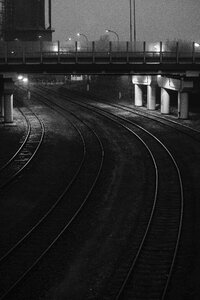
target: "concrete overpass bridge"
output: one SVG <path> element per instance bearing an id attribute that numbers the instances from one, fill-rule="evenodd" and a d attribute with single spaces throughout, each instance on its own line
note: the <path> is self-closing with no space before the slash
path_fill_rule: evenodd
<path id="1" fill-rule="evenodd" d="M 194 82 L 199 78 L 200 70 L 200 46 L 195 42 L 185 45 L 179 44 L 178 42 L 166 43 L 151 43 L 141 42 L 136 44 L 132 44 L 128 42 L 109 43 L 101 45 L 97 42 L 88 43 L 82 46 L 76 42 L 72 44 L 57 42 L 25 42 L 15 41 L 13 42 L 0 42 L 0 74 L 2 74 L 2 87 L 4 100 L 1 105 L 4 115 L 5 122 L 12 122 L 12 97 L 14 84 L 12 80 L 13 74 L 25 73 L 26 74 L 33 73 L 74 74 L 99 74 L 132 75 L 133 81 L 132 81 L 135 86 L 135 101 L 136 105 L 140 106 L 142 95 L 140 85 L 147 85 L 148 93 L 148 105 L 150 109 L 155 109 L 153 102 L 155 91 L 155 85 L 161 86 L 161 103 L 163 103 L 161 113 L 168 113 L 169 109 L 169 97 L 168 90 L 171 89 L 177 90 L 180 104 L 179 116 L 183 118 L 188 118 L 188 94 L 194 87 Z"/>
<path id="2" fill-rule="evenodd" d="M 117 43 L 111 42 L 99 46 L 98 42 L 92 42 L 82 47 L 76 42 L 72 45 L 64 44 L 60 42 L 24 42 L 16 41 L 14 42 L 0 42 L 0 72 L 48 73 L 57 73 L 70 74 L 74 73 L 81 74 L 122 74 L 149 73 L 154 74 L 161 73 L 178 74 L 189 70 L 196 71 L 200 71 L 200 48 L 196 47 L 196 43 L 189 44 L 186 49 L 180 46 L 178 42 L 174 44 L 158 43 L 150 43 L 142 42 L 135 45 L 128 42 L 121 42 Z"/>

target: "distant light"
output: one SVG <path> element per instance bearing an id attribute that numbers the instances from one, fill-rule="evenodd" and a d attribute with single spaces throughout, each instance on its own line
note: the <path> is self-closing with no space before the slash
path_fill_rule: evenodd
<path id="1" fill-rule="evenodd" d="M 160 52 L 160 45 L 156 45 L 155 44 L 154 49 L 156 52 Z"/>
<path id="2" fill-rule="evenodd" d="M 25 77 L 21 80 L 25 83 L 29 82 L 28 81 L 28 78 L 26 77 Z"/>
<path id="3" fill-rule="evenodd" d="M 14 54 L 16 52 L 12 50 L 11 53 L 12 54 Z"/>
<path id="4" fill-rule="evenodd" d="M 21 76 L 20 74 L 17 78 L 19 79 L 17 80 L 22 80 L 23 78 L 22 74 Z"/>
<path id="5" fill-rule="evenodd" d="M 58 45 L 54 45 L 52 50 L 54 51 L 52 52 L 58 52 Z"/>
<path id="6" fill-rule="evenodd" d="M 80 36 L 80 33 L 77 33 L 77 36 Z"/>
<path id="7" fill-rule="evenodd" d="M 196 42 L 194 44 L 195 47 L 200 47 L 200 44 Z"/>
<path id="8" fill-rule="evenodd" d="M 109 30 L 107 29 L 104 31 L 107 33 L 109 33 Z"/>
<path id="9" fill-rule="evenodd" d="M 19 39 L 17 38 L 13 39 L 16 41 L 19 41 Z"/>
<path id="10" fill-rule="evenodd" d="M 40 34 L 38 37 L 39 39 L 43 37 L 41 36 Z"/>
<path id="11" fill-rule="evenodd" d="M 67 39 L 70 41 L 73 39 L 70 37 Z"/>

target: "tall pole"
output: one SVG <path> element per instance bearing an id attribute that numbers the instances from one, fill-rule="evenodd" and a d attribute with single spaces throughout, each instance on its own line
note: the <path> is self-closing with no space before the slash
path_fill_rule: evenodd
<path id="1" fill-rule="evenodd" d="M 52 26 L 51 22 L 52 24 L 51 19 L 51 0 L 49 0 L 49 27 L 51 30 L 51 24 Z"/>
<path id="2" fill-rule="evenodd" d="M 130 1 L 130 8 L 129 6 L 130 10 L 130 41 L 132 44 L 132 0 L 128 0 Z"/>
<path id="3" fill-rule="evenodd" d="M 133 6 L 134 20 L 134 43 L 136 43 L 136 7 L 135 0 L 133 0 Z"/>

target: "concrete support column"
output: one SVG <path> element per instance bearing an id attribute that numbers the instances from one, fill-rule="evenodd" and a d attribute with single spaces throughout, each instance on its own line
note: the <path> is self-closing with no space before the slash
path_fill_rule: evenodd
<path id="1" fill-rule="evenodd" d="M 156 86 L 154 85 L 148 85 L 147 88 L 147 109 L 151 110 L 155 110 L 156 106 Z"/>
<path id="2" fill-rule="evenodd" d="M 141 86 L 140 86 L 137 84 L 136 83 L 134 87 L 135 89 L 135 106 L 142 106 L 143 104 L 143 97 L 142 90 Z"/>
<path id="3" fill-rule="evenodd" d="M 162 88 L 161 89 L 161 113 L 164 114 L 169 114 L 170 112 L 170 97 L 169 93 L 166 89 Z"/>
<path id="4" fill-rule="evenodd" d="M 13 94 L 5 94 L 4 97 L 4 122 L 7 123 L 12 123 L 13 121 Z"/>
<path id="5" fill-rule="evenodd" d="M 0 117 L 4 117 L 4 95 L 0 95 Z"/>
<path id="6" fill-rule="evenodd" d="M 189 115 L 189 99 L 188 95 L 189 96 L 187 92 L 178 92 L 178 118 L 183 119 L 188 119 Z"/>

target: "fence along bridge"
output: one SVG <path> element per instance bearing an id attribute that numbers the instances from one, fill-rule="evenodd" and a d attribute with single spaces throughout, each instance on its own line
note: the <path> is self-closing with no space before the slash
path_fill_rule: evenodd
<path id="1" fill-rule="evenodd" d="M 82 46 L 77 42 L 73 43 L 65 42 L 48 42 L 44 41 L 32 42 L 23 42 L 19 41 L 7 42 L 0 41 L 0 73 L 13 72 L 36 73 L 40 72 L 55 73 L 69 73 L 89 74 L 91 73 L 100 74 L 104 73 L 109 74 L 147 74 L 170 73 L 168 74 L 184 72 L 188 70 L 195 71 L 200 70 L 200 48 L 197 43 L 187 43 L 187 46 L 177 42 L 156 43 L 138 42 L 136 44 L 128 42 L 111 42 L 100 44 L 99 41 L 95 42 L 90 42 Z"/>

